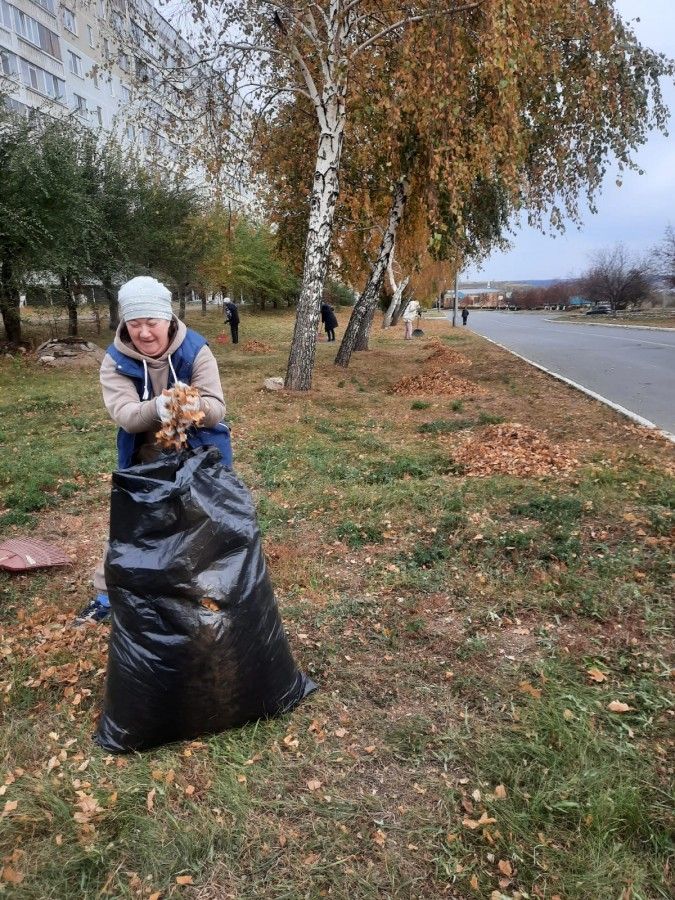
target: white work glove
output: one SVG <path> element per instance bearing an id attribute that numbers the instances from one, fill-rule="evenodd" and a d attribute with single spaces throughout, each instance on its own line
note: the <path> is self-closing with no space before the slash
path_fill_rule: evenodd
<path id="1" fill-rule="evenodd" d="M 185 383 L 178 381 L 166 392 L 164 392 L 156 398 L 156 405 L 157 415 L 164 424 L 174 419 L 171 410 L 171 406 L 175 401 L 175 389 L 181 389 L 189 387 Z M 201 404 L 199 396 L 186 401 L 180 405 L 180 412 L 195 412 L 199 411 Z"/>
<path id="2" fill-rule="evenodd" d="M 165 394 L 161 394 L 155 398 L 156 412 L 161 422 L 165 424 L 171 421 L 172 416 L 170 410 L 171 397 Z"/>

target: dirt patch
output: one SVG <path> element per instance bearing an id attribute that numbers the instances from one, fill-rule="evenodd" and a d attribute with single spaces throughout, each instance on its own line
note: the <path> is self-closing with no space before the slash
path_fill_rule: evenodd
<path id="1" fill-rule="evenodd" d="M 396 382 L 391 389 L 391 393 L 408 396 L 423 394 L 441 395 L 465 398 L 485 396 L 488 392 L 468 380 L 452 375 L 448 370 L 442 370 L 405 377 Z"/>
<path id="2" fill-rule="evenodd" d="M 246 352 L 260 354 L 273 352 L 274 348 L 267 342 L 255 340 L 248 340 L 243 345 L 242 349 Z"/>
<path id="3" fill-rule="evenodd" d="M 36 355 L 38 362 L 45 366 L 59 368 L 63 367 L 89 369 L 99 368 L 106 353 L 95 344 L 77 337 L 68 337 L 66 338 L 56 338 L 46 341 L 37 348 Z"/>
<path id="4" fill-rule="evenodd" d="M 526 477 L 570 473 L 578 464 L 578 460 L 563 447 L 550 441 L 545 433 L 518 423 L 508 423 L 499 425 L 488 426 L 470 438 L 454 455 L 455 460 L 465 466 L 466 474 L 481 477 L 498 474 Z"/>

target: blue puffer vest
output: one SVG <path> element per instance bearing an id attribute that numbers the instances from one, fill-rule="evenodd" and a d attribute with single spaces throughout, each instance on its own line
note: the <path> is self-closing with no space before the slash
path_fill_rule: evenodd
<path id="1" fill-rule="evenodd" d="M 229 427 L 222 422 L 211 428 L 193 428 L 188 434 L 188 443 L 191 448 L 195 449 L 201 446 L 215 446 L 220 452 L 224 463 L 228 466 L 232 467 L 232 451 Z M 207 343 L 205 338 L 188 328 L 184 341 L 171 356 L 171 363 L 179 381 L 190 384 L 194 362 L 199 352 Z M 114 345 L 110 345 L 107 350 L 108 355 L 115 361 L 118 372 L 132 379 L 140 399 L 150 399 L 153 395 L 152 385 L 141 362 L 127 356 L 118 350 Z M 134 464 L 134 456 L 143 435 L 129 433 L 120 428 L 117 435 L 118 469 L 128 468 Z M 174 382 L 173 375 L 170 369 L 168 383 L 169 389 Z"/>

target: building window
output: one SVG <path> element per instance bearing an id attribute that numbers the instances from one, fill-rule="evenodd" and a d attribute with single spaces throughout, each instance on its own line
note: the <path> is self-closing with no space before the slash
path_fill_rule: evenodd
<path id="1" fill-rule="evenodd" d="M 74 107 L 75 111 L 82 115 L 87 115 L 87 103 L 85 98 L 75 93 L 73 95 Z"/>
<path id="2" fill-rule="evenodd" d="M 105 19 L 105 7 L 104 0 L 98 0 L 97 4 L 97 8 L 98 14 L 99 19 Z"/>
<path id="3" fill-rule="evenodd" d="M 90 71 L 90 76 L 94 85 L 95 89 L 100 89 L 99 83 L 98 74 L 95 67 Z"/>
<path id="4" fill-rule="evenodd" d="M 53 0 L 32 0 L 37 4 L 47 10 L 50 14 L 54 15 L 56 14 L 55 9 L 55 5 Z"/>
<path id="5" fill-rule="evenodd" d="M 0 71 L 6 76 L 14 76 L 18 75 L 18 62 L 15 54 L 3 49 L 0 49 Z"/>
<path id="6" fill-rule="evenodd" d="M 103 127 L 103 118 L 102 109 L 99 105 L 98 107 L 97 105 L 96 112 L 97 119 L 99 126 Z"/>
<path id="7" fill-rule="evenodd" d="M 133 124 L 128 124 L 126 128 L 126 135 L 129 140 L 133 142 L 135 139 L 135 129 Z"/>
<path id="8" fill-rule="evenodd" d="M 122 84 L 121 87 L 121 94 L 122 98 L 125 103 L 131 103 L 131 91 L 126 85 Z"/>
<path id="9" fill-rule="evenodd" d="M 11 8 L 5 0 L 0 0 L 0 25 L 4 26 L 7 30 L 12 30 L 12 23 Z"/>
<path id="10" fill-rule="evenodd" d="M 19 58 L 21 77 L 22 82 L 27 86 L 45 95 L 57 100 L 62 100 L 65 96 L 65 82 L 56 76 L 27 61 L 22 58 Z"/>
<path id="11" fill-rule="evenodd" d="M 82 62 L 80 57 L 76 54 L 69 50 L 67 51 L 68 57 L 68 65 L 71 72 L 83 78 L 82 66 Z"/>
<path id="12" fill-rule="evenodd" d="M 106 59 L 110 58 L 110 47 L 109 42 L 107 38 L 103 38 L 103 54 Z"/>
<path id="13" fill-rule="evenodd" d="M 94 49 L 95 47 L 94 31 L 91 25 L 87 25 L 87 30 L 89 46 Z"/>
<path id="14" fill-rule="evenodd" d="M 77 36 L 77 32 L 76 19 L 74 13 L 66 7 L 62 7 L 63 23 L 64 27 L 73 34 Z"/>
<path id="15" fill-rule="evenodd" d="M 124 53 L 119 53 L 118 58 L 118 66 L 125 72 L 129 70 L 129 60 L 128 56 Z"/>
<path id="16" fill-rule="evenodd" d="M 2 21 L 6 24 L 9 13 L 11 13 L 11 19 L 15 32 L 25 40 L 41 49 L 50 55 L 60 60 L 61 56 L 59 40 L 57 34 L 48 29 L 40 23 L 17 8 L 2 0 Z"/>

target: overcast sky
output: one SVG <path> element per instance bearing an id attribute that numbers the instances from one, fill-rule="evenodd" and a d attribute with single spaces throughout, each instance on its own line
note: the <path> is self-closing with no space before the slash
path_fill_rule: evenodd
<path id="1" fill-rule="evenodd" d="M 653 133 L 634 158 L 645 173 L 641 176 L 634 172 L 625 173 L 622 188 L 616 186 L 616 171 L 608 175 L 595 216 L 586 211 L 581 231 L 571 225 L 562 237 L 547 236 L 527 227 L 518 230 L 512 240 L 512 250 L 504 253 L 494 253 L 480 269 L 472 268 L 461 275 L 463 279 L 508 280 L 562 278 L 579 274 L 587 265 L 589 257 L 594 251 L 621 242 L 637 253 L 645 252 L 661 239 L 668 223 L 675 225 L 675 87 L 664 83 L 664 95 L 672 112 L 669 138 Z M 633 27 L 641 43 L 675 58 L 675 0 L 617 0 L 616 6 L 625 19 L 641 18 Z"/>

